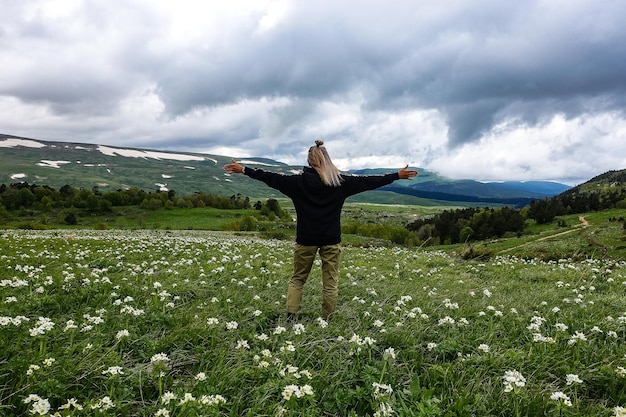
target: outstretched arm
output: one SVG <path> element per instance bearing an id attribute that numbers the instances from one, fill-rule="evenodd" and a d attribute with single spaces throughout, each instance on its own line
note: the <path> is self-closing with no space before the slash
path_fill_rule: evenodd
<path id="1" fill-rule="evenodd" d="M 410 170 L 408 169 L 408 165 L 406 165 L 406 166 L 398 171 L 398 175 L 400 179 L 409 179 L 409 180 L 418 175 L 418 171 L 414 170 Z"/>
<path id="2" fill-rule="evenodd" d="M 244 171 L 244 167 L 238 163 L 233 159 L 231 163 L 229 164 L 224 165 L 223 169 L 228 173 L 230 174 L 237 173 L 243 173 Z"/>

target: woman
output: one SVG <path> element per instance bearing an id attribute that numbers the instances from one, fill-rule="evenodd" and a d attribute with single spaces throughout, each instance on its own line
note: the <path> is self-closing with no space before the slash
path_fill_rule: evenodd
<path id="1" fill-rule="evenodd" d="M 287 295 L 287 306 L 288 320 L 293 321 L 300 307 L 304 285 L 307 280 L 317 253 L 319 253 L 322 263 L 322 280 L 323 284 L 322 307 L 322 315 L 326 320 L 336 310 L 338 291 L 337 285 L 341 250 L 341 229 L 340 218 L 343 205 L 346 199 L 355 194 L 387 185 L 399 179 L 410 179 L 419 174 L 414 170 L 409 170 L 408 165 L 395 173 L 371 176 L 356 176 L 342 175 L 332 162 L 321 140 L 316 140 L 315 145 L 309 149 L 307 161 L 309 166 L 304 168 L 301 174 L 285 175 L 242 166 L 234 161 L 223 168 L 229 173 L 242 173 L 254 179 L 261 181 L 292 199 L 297 214 L 296 237 L 296 244 L 294 249 L 293 274 L 289 283 Z"/>

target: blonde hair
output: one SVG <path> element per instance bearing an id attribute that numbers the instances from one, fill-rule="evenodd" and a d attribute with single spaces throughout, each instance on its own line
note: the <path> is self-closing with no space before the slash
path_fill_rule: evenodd
<path id="1" fill-rule="evenodd" d="M 341 184 L 342 180 L 339 169 L 332 162 L 324 146 L 322 140 L 315 140 L 315 146 L 309 147 L 307 162 L 312 168 L 316 170 L 324 184 L 330 186 L 338 186 Z"/>

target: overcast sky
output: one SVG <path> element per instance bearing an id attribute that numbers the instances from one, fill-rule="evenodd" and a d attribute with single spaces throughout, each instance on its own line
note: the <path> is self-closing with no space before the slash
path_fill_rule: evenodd
<path id="1" fill-rule="evenodd" d="M 265 156 L 293 165 L 305 165 L 306 151 L 316 138 L 323 139 L 334 162 L 342 169 L 413 166 L 433 170 L 451 178 L 485 180 L 552 180 L 575 184 L 612 169 L 626 169 L 626 0 L 457 0 L 312 0 L 196 0 L 0 0 L 2 19 L 0 27 L 0 133 L 39 139 L 215 154 L 238 157 Z"/>

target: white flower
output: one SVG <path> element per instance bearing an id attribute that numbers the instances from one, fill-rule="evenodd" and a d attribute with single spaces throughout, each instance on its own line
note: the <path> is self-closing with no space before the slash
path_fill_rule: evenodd
<path id="1" fill-rule="evenodd" d="M 31 364 L 26 372 L 27 375 L 30 376 L 36 371 L 40 369 L 41 368 L 40 366 L 35 364 Z"/>
<path id="2" fill-rule="evenodd" d="M 125 329 L 118 331 L 116 335 L 116 339 L 119 340 L 120 340 L 125 337 L 129 337 L 130 335 L 129 331 Z"/>
<path id="3" fill-rule="evenodd" d="M 554 325 L 558 330 L 563 331 L 564 331 L 568 330 L 568 326 L 562 323 L 557 323 Z"/>
<path id="4" fill-rule="evenodd" d="M 124 373 L 121 366 L 110 366 L 109 368 L 101 372 L 105 375 L 108 374 L 109 374 L 112 376 L 119 375 L 123 375 Z"/>
<path id="5" fill-rule="evenodd" d="M 613 408 L 614 414 L 615 412 L 614 417 L 626 417 L 626 408 L 619 406 L 617 406 Z"/>
<path id="6" fill-rule="evenodd" d="M 305 327 L 303 324 L 299 323 L 298 323 L 294 325 L 293 326 L 293 330 L 296 335 L 299 335 L 305 332 Z"/>
<path id="7" fill-rule="evenodd" d="M 515 387 L 524 387 L 526 382 L 525 377 L 521 373 L 516 370 L 510 370 L 505 372 L 504 376 L 502 377 L 505 388 L 505 392 L 513 391 Z"/>
<path id="8" fill-rule="evenodd" d="M 180 403 L 183 404 L 188 402 L 192 402 L 196 401 L 196 399 L 193 395 L 192 393 L 185 392 L 183 398 L 180 399 Z"/>
<path id="9" fill-rule="evenodd" d="M 429 342 L 426 347 L 427 347 L 428 350 L 431 351 L 437 347 L 437 343 L 431 342 Z"/>
<path id="10" fill-rule="evenodd" d="M 278 326 L 274 329 L 273 333 L 274 335 L 278 335 L 286 331 L 287 329 L 283 326 Z"/>
<path id="11" fill-rule="evenodd" d="M 579 341 L 586 341 L 587 339 L 585 335 L 582 332 L 576 331 L 574 335 L 572 335 L 568 341 L 569 346 L 570 345 L 573 345 L 577 343 Z"/>
<path id="12" fill-rule="evenodd" d="M 489 345 L 485 344 L 481 344 L 478 346 L 478 350 L 480 350 L 486 353 L 487 353 L 491 350 L 490 349 Z"/>
<path id="13" fill-rule="evenodd" d="M 205 373 L 204 372 L 200 372 L 195 376 L 195 380 L 200 381 L 205 381 L 206 379 L 207 378 Z"/>
<path id="14" fill-rule="evenodd" d="M 319 316 L 316 320 L 319 326 L 323 328 L 326 328 L 328 326 L 328 322 L 322 318 L 320 317 Z"/>
<path id="15" fill-rule="evenodd" d="M 161 397 L 161 402 L 166 405 L 170 403 L 170 401 L 174 400 L 177 398 L 175 394 L 169 391 L 165 391 Z"/>
<path id="16" fill-rule="evenodd" d="M 571 406 L 572 406 L 572 404 L 570 398 L 565 394 L 559 391 L 558 391 L 551 394 L 550 399 L 554 401 L 562 401 L 564 405 Z"/>
<path id="17" fill-rule="evenodd" d="M 162 353 L 157 353 L 151 357 L 151 363 L 156 363 L 167 362 L 170 360 L 167 355 L 168 354 Z"/>
<path id="18" fill-rule="evenodd" d="M 389 396 L 393 393 L 393 389 L 390 385 L 373 382 L 372 385 L 374 387 L 374 391 L 373 395 L 376 400 L 380 399 L 380 398 Z"/>
<path id="19" fill-rule="evenodd" d="M 396 359 L 396 356 L 395 351 L 393 347 L 388 347 L 390 348 L 385 349 L 383 353 L 383 358 L 386 359 Z"/>
<path id="20" fill-rule="evenodd" d="M 579 377 L 578 375 L 574 374 L 567 374 L 566 377 L 566 383 L 567 385 L 571 385 L 576 383 L 578 384 L 582 384 L 583 382 Z"/>
<path id="21" fill-rule="evenodd" d="M 299 393 L 299 388 L 296 384 L 292 384 L 284 387 L 282 394 L 283 400 L 284 398 L 287 402 L 291 399 L 294 394 Z"/>
<path id="22" fill-rule="evenodd" d="M 238 323 L 235 321 L 231 321 L 226 323 L 226 329 L 229 330 L 236 330 L 238 327 Z"/>
<path id="23" fill-rule="evenodd" d="M 31 406 L 30 413 L 32 414 L 43 415 L 48 415 L 48 414 L 50 410 L 50 403 L 48 399 L 44 398 L 38 398 Z"/>
<path id="24" fill-rule="evenodd" d="M 250 347 L 247 340 L 246 340 L 240 339 L 242 340 L 238 340 L 236 345 L 235 349 L 239 350 L 242 349 L 250 349 Z"/>
<path id="25" fill-rule="evenodd" d="M 160 409 L 155 413 L 155 417 L 169 417 L 170 415 L 168 410 L 163 408 L 161 409 Z"/>

